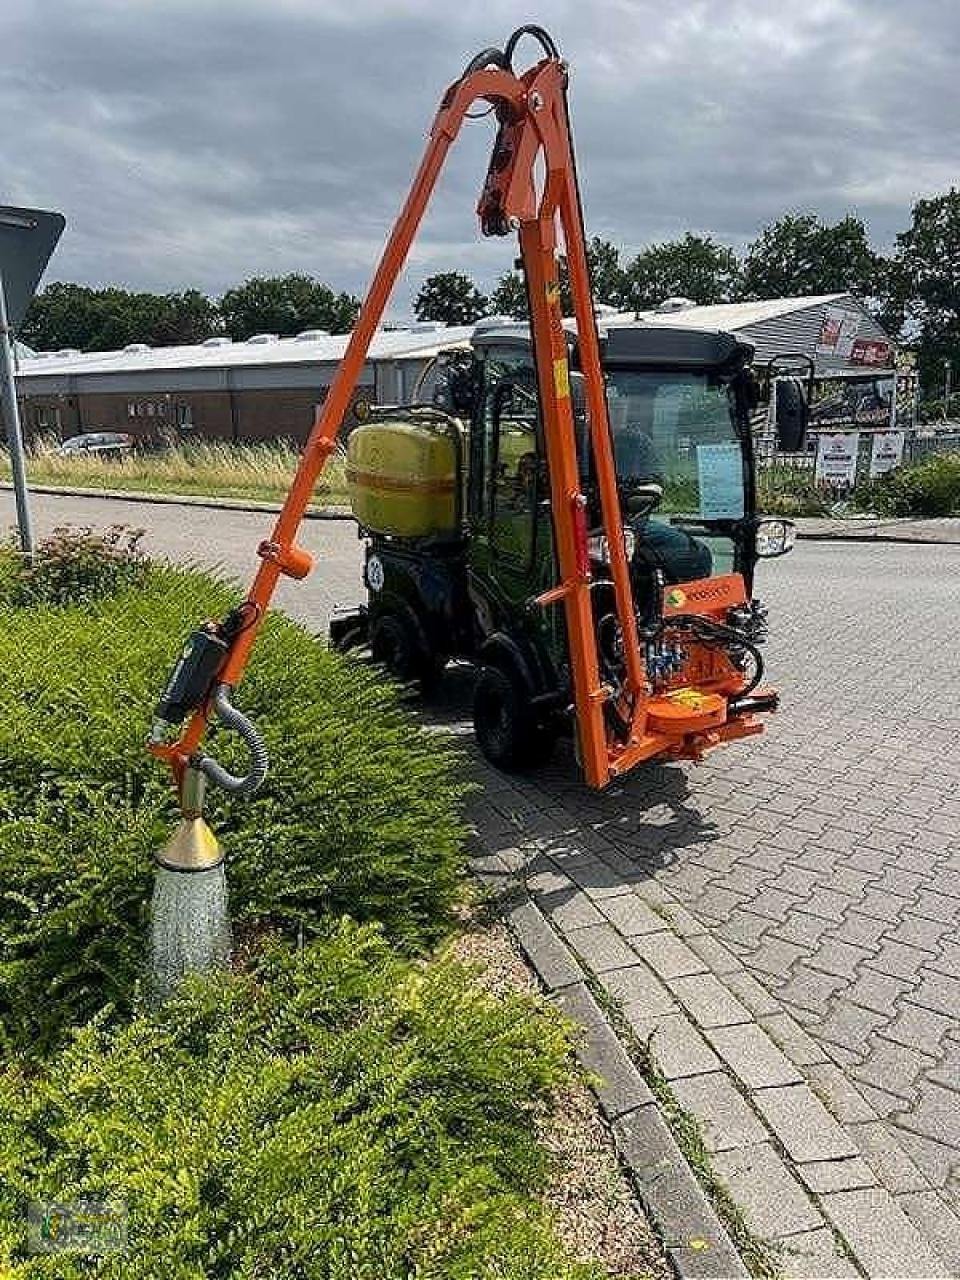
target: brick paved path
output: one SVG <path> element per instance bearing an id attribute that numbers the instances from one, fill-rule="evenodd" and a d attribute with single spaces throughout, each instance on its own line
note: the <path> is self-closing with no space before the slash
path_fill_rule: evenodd
<path id="1" fill-rule="evenodd" d="M 650 767 L 600 796 L 582 789 L 564 752 L 548 770 L 521 782 L 506 781 L 477 764 L 489 787 L 475 811 L 502 849 L 522 845 L 533 860 L 528 873 L 566 876 L 552 903 L 552 917 L 589 964 L 616 969 L 618 939 L 637 954 L 638 938 L 657 937 L 641 954 L 648 973 L 672 993 L 665 1007 L 647 1015 L 668 1020 L 662 1054 L 685 1070 L 701 1065 L 680 1089 L 691 1109 L 719 1118 L 727 1109 L 722 1089 L 710 1080 L 714 1065 L 686 1029 L 721 1030 L 735 997 L 778 1040 L 857 1142 L 896 1201 L 960 1274 L 960 1230 L 946 1206 L 960 1210 L 960 666 L 960 547 L 804 543 L 787 559 L 764 566 L 757 590 L 771 605 L 770 674 L 784 692 L 784 710 L 764 737 L 728 748 L 699 766 Z M 149 526 L 151 549 L 247 572 L 265 517 L 130 505 L 130 513 L 104 502 L 41 498 L 38 522 L 128 520 Z M 321 629 L 334 600 L 356 599 L 358 547 L 348 527 L 310 524 L 304 542 L 327 557 L 322 576 L 285 590 L 282 605 Z M 879 1218 L 873 1192 L 849 1186 L 828 1191 L 852 1232 Z M 635 933 L 649 917 L 625 896 L 642 896 L 657 910 L 665 895 L 685 905 L 669 934 L 660 927 Z M 466 680 L 452 673 L 445 718 L 462 723 Z M 730 1061 L 746 1051 L 734 1038 L 709 1049 L 749 1089 Z M 739 1187 L 766 1183 L 763 1168 L 729 1169 Z M 722 1130 L 713 1141 L 718 1154 L 751 1150 Z M 644 996 L 656 1001 L 658 987 L 625 993 L 639 1014 Z M 0 520 L 9 512 L 9 495 L 0 495 Z M 779 1012 L 762 1014 L 764 996 Z M 670 1021 L 679 1005 L 687 1021 Z"/>

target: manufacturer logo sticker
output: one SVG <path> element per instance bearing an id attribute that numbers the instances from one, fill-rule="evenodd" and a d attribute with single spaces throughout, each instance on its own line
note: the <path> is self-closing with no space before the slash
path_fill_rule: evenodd
<path id="1" fill-rule="evenodd" d="M 367 561 L 366 570 L 366 577 L 368 586 L 371 591 L 378 592 L 383 589 L 385 578 L 383 564 L 379 557 L 375 555 L 371 555 Z"/>

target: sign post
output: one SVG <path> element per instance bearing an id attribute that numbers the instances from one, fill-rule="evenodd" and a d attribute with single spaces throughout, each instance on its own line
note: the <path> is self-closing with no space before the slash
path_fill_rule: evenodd
<path id="1" fill-rule="evenodd" d="M 0 272 L 0 397 L 11 465 L 21 549 L 26 555 L 33 555 L 34 541 L 22 437 L 16 391 L 12 331 L 9 325 L 3 276 Z"/>
<path id="2" fill-rule="evenodd" d="M 34 546 L 22 435 L 15 384 L 14 333 L 21 323 L 41 277 L 65 226 L 62 214 L 48 211 L 0 206 L 0 400 L 10 456 L 21 548 L 25 554 L 32 554 Z"/>

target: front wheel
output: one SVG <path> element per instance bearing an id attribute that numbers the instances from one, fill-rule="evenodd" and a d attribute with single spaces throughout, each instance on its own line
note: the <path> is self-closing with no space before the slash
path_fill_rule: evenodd
<path id="1" fill-rule="evenodd" d="M 498 667 L 487 666 L 482 669 L 475 688 L 473 708 L 474 732 L 481 750 L 487 759 L 499 769 L 513 771 L 533 767 L 549 760 L 556 736 L 536 718 L 528 696 L 518 680 Z"/>

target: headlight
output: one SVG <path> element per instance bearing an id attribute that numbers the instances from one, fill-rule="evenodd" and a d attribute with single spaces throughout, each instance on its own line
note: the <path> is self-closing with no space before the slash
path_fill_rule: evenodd
<path id="1" fill-rule="evenodd" d="M 764 519 L 757 522 L 755 530 L 755 548 L 757 556 L 763 558 L 771 558 L 785 554 L 793 548 L 796 540 L 796 527 L 792 521 L 779 519 Z"/>
<path id="2" fill-rule="evenodd" d="M 610 562 L 608 541 L 606 535 L 601 533 L 591 534 L 588 540 L 588 550 L 591 559 L 607 564 Z M 625 553 L 628 561 L 632 559 L 634 553 L 636 538 L 635 531 L 631 527 L 624 525 L 623 532 Z"/>

